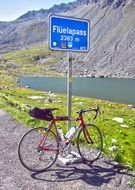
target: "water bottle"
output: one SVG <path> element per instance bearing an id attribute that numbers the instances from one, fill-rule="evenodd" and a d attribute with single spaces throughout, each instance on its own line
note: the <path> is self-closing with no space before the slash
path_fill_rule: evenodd
<path id="1" fill-rule="evenodd" d="M 67 139 L 71 140 L 76 132 L 77 131 L 77 127 L 75 126 L 73 127 L 69 130 L 65 136 Z"/>
<path id="2" fill-rule="evenodd" d="M 65 139 L 63 131 L 60 126 L 59 128 L 58 126 L 57 130 L 60 137 L 61 141 L 65 141 Z"/>

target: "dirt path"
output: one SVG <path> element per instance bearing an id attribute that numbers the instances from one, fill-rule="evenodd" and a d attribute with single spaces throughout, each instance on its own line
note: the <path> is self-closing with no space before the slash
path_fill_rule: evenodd
<path id="1" fill-rule="evenodd" d="M 115 163 L 104 156 L 99 160 L 94 163 L 90 166 L 85 164 L 75 164 L 67 166 L 58 166 L 56 165 L 46 172 L 40 173 L 34 173 L 30 172 L 23 167 L 19 161 L 17 153 L 18 143 L 23 134 L 28 130 L 26 127 L 20 125 L 16 122 L 6 113 L 0 110 L 0 190 L 72 190 L 70 189 L 77 190 L 99 190 L 97 189 L 104 190 L 131 190 L 135 189 L 135 188 L 129 186 L 128 183 L 131 180 L 133 180 L 133 176 L 125 170 L 121 170 L 123 169 L 115 165 Z"/>

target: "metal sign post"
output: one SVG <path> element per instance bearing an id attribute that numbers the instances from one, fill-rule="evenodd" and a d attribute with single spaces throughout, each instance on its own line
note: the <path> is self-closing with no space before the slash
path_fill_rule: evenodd
<path id="1" fill-rule="evenodd" d="M 71 117 L 71 113 L 72 101 L 72 54 L 70 53 L 68 53 L 68 69 L 67 84 L 67 99 L 68 105 L 67 109 L 68 117 L 70 118 Z M 71 121 L 68 121 L 68 132 L 71 127 Z"/>
<path id="2" fill-rule="evenodd" d="M 50 15 L 49 18 L 49 47 L 51 50 L 58 51 L 67 51 L 68 53 L 68 65 L 67 84 L 67 110 L 69 119 L 71 117 L 72 97 L 72 56 L 71 52 L 83 52 L 85 53 L 89 51 L 89 45 L 90 47 L 89 40 L 89 21 L 85 19 L 81 19 L 57 15 Z M 67 163 L 70 162 L 75 162 L 80 159 L 76 153 L 71 153 L 71 159 L 67 158 L 65 162 Z M 71 121 L 68 121 L 68 132 L 71 126 Z M 76 158 L 74 157 L 76 154 Z"/>
<path id="3" fill-rule="evenodd" d="M 67 97 L 68 104 L 67 112 L 68 110 L 68 116 L 71 117 L 71 111 L 72 83 L 72 57 L 71 52 L 83 52 L 85 53 L 89 51 L 89 45 L 90 47 L 89 40 L 89 29 L 90 31 L 89 25 L 89 21 L 85 19 L 80 19 L 72 17 L 69 17 L 57 15 L 50 15 L 49 18 L 49 47 L 51 50 L 67 51 L 68 53 L 68 67 L 67 86 L 67 93 L 68 99 Z M 68 131 L 70 128 L 70 124 L 71 122 L 69 120 L 68 127 Z"/>

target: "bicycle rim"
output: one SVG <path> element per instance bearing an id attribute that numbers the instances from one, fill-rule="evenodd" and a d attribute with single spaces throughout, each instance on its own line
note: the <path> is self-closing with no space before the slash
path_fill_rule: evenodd
<path id="1" fill-rule="evenodd" d="M 19 144 L 18 148 L 18 152 L 19 158 L 21 162 L 24 167 L 31 171 L 38 172 L 44 171 L 50 167 L 54 164 L 58 156 L 58 152 L 59 145 L 56 136 L 52 131 L 48 131 L 44 128 L 34 128 L 27 132 L 22 138 Z M 39 145 L 40 143 L 40 147 L 39 149 Z"/>
<path id="2" fill-rule="evenodd" d="M 83 159 L 85 161 L 92 162 L 98 159 L 101 154 L 103 147 L 103 139 L 100 131 L 98 127 L 92 124 L 87 124 L 89 125 L 86 125 L 84 130 L 86 130 L 86 132 L 85 134 L 82 127 L 78 134 L 77 141 L 77 145 L 78 151 L 80 155 Z"/>

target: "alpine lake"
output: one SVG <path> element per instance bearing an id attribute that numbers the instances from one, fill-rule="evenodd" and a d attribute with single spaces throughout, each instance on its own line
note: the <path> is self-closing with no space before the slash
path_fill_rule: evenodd
<path id="1" fill-rule="evenodd" d="M 93 98 L 106 100 L 114 102 L 124 103 L 125 104 L 135 104 L 135 79 L 119 78 L 97 78 L 77 77 L 72 77 L 72 95 L 84 97 L 89 97 Z M 19 80 L 21 86 L 26 86 L 32 89 L 37 90 L 46 91 L 50 91 L 56 93 L 67 93 L 67 78 L 65 77 L 41 77 L 31 76 L 27 76 L 25 77 L 20 77 Z"/>

